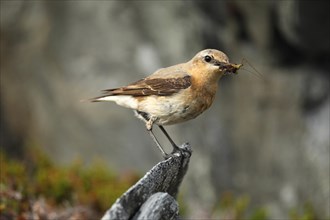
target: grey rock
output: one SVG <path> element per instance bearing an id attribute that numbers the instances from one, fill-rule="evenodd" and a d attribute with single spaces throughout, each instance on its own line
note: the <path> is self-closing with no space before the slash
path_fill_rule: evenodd
<path id="1" fill-rule="evenodd" d="M 133 186 L 122 195 L 112 206 L 103 217 L 102 220 L 123 219 L 129 219 L 135 216 L 134 219 L 142 219 L 146 217 L 149 219 L 175 219 L 178 213 L 178 206 L 173 197 L 177 197 L 178 189 L 187 170 L 190 158 L 192 152 L 191 147 L 187 144 L 180 146 L 181 151 L 173 154 L 173 156 L 164 161 L 160 162 L 149 171 Z M 156 194 L 159 192 L 165 192 L 161 194 Z"/>
<path id="2" fill-rule="evenodd" d="M 179 208 L 178 204 L 174 198 L 167 193 L 166 193 L 159 192 L 154 194 L 144 203 L 140 209 L 133 218 L 133 220 L 143 220 L 147 219 L 160 220 L 173 220 L 178 218 Z"/>
<path id="3" fill-rule="evenodd" d="M 293 45 L 297 48 L 301 49 L 308 53 L 318 54 L 330 51 L 330 28 L 326 28 L 330 26 L 330 16 L 329 12 L 330 6 L 330 1 L 306 1 L 292 0 L 290 1 L 278 1 L 276 9 L 278 25 L 279 28 L 284 37 Z"/>

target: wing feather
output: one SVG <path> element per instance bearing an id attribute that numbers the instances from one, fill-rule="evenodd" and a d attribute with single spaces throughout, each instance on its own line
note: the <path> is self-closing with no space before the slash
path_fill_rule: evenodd
<path id="1" fill-rule="evenodd" d="M 103 90 L 103 95 L 99 97 L 92 99 L 92 101 L 96 101 L 101 98 L 108 96 L 125 95 L 129 95 L 134 97 L 145 96 L 155 95 L 162 96 L 168 96 L 178 92 L 183 89 L 185 89 L 191 86 L 191 76 L 187 74 L 183 74 L 180 76 L 176 75 L 176 76 L 172 78 L 168 77 L 164 78 L 158 77 L 149 77 L 145 78 L 133 83 L 126 86 L 112 89 Z"/>

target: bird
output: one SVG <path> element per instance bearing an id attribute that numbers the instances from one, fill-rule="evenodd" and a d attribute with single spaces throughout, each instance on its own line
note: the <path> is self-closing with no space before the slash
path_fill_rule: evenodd
<path id="1" fill-rule="evenodd" d="M 161 152 L 164 158 L 168 158 L 180 150 L 167 132 L 164 127 L 170 125 L 181 123 L 195 118 L 201 114 L 211 106 L 214 101 L 218 86 L 218 82 L 221 77 L 226 74 L 238 74 L 237 70 L 244 64 L 238 64 L 230 63 L 228 57 L 224 52 L 214 49 L 206 49 L 197 53 L 192 59 L 187 62 L 160 69 L 148 76 L 126 86 L 103 90 L 103 94 L 89 100 L 93 102 L 114 102 L 120 106 L 131 109 L 135 112 L 135 115 L 145 123 L 147 130 L 154 142 Z M 153 129 L 153 125 L 157 125 L 167 138 L 173 147 L 171 154 L 166 153 L 154 134 Z"/>

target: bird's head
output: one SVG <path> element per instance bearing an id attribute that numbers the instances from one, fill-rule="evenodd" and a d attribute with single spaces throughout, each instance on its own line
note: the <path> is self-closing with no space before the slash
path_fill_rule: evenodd
<path id="1" fill-rule="evenodd" d="M 224 74 L 230 74 L 234 73 L 237 74 L 237 70 L 243 65 L 241 64 L 234 64 L 230 63 L 228 58 L 227 55 L 222 52 L 218 50 L 212 49 L 208 49 L 201 51 L 194 56 L 190 62 L 191 62 L 192 72 L 194 72 L 194 74 L 199 75 L 202 77 L 212 79 L 218 79 Z"/>

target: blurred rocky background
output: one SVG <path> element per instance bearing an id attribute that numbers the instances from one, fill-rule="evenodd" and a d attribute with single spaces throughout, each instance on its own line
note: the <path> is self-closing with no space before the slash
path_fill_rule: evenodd
<path id="1" fill-rule="evenodd" d="M 87 165 L 94 158 L 103 158 L 111 168 L 121 172 L 132 170 L 143 173 L 163 158 L 146 132 L 144 124 L 136 119 L 130 110 L 122 108 L 110 103 L 89 103 L 80 101 L 98 95 L 100 90 L 123 85 L 146 76 L 159 68 L 187 61 L 203 48 L 214 48 L 224 51 L 234 63 L 240 63 L 244 57 L 253 67 L 246 63 L 238 76 L 227 76 L 220 80 L 220 87 L 214 104 L 211 109 L 196 119 L 187 123 L 168 127 L 169 132 L 177 143 L 190 142 L 194 150 L 187 175 L 181 189 L 187 217 L 202 218 L 221 218 L 223 214 L 214 211 L 221 199 L 229 195 L 238 196 L 244 195 L 249 198 L 250 208 L 263 207 L 272 219 L 285 219 L 292 209 L 303 210 L 307 203 L 321 220 L 330 216 L 329 119 L 330 106 L 329 89 L 330 41 L 330 1 L 259 1 L 62 1 L 1 1 L 1 95 L 1 149 L 14 158 L 24 159 L 28 145 L 39 146 L 58 164 L 67 164 L 79 156 Z M 255 77 L 253 66 L 264 75 L 262 79 Z"/>

